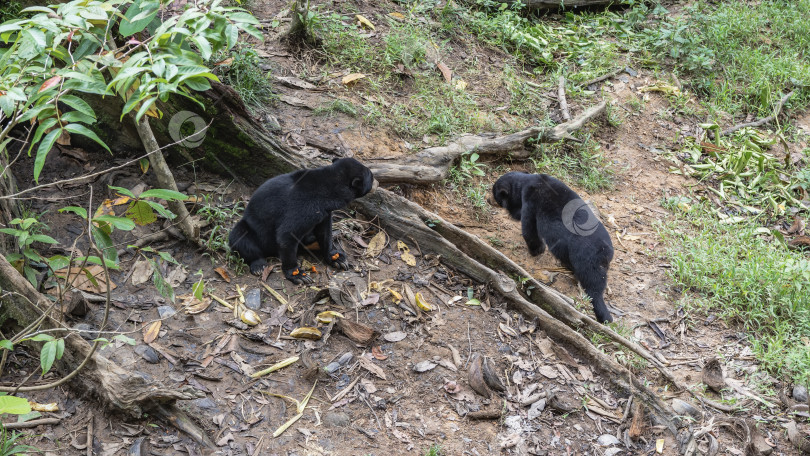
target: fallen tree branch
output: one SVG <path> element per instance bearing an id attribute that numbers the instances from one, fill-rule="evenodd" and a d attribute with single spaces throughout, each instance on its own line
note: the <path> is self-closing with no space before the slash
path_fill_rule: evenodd
<path id="1" fill-rule="evenodd" d="M 466 135 L 447 145 L 428 148 L 416 154 L 396 160 L 384 159 L 369 160 L 366 164 L 380 183 L 413 183 L 422 184 L 439 182 L 446 177 L 454 161 L 463 154 L 475 151 L 479 154 L 501 154 L 510 153 L 516 157 L 527 157 L 528 153 L 525 149 L 525 141 L 534 138 L 543 143 L 551 143 L 566 139 L 574 139 L 571 134 L 599 115 L 605 110 L 606 103 L 604 101 L 590 108 L 574 119 L 551 128 L 534 127 L 511 134 L 497 137 L 476 135 Z"/>
<path id="2" fill-rule="evenodd" d="M 565 91 L 565 79 L 563 75 L 559 76 L 558 93 L 558 101 L 560 106 L 561 116 L 566 122 L 570 121 L 571 117 L 568 107 Z"/>
<path id="3" fill-rule="evenodd" d="M 743 128 L 750 127 L 758 127 L 772 122 L 780 113 L 783 106 L 796 91 L 791 91 L 780 99 L 776 105 L 773 114 L 764 118 L 751 122 L 737 125 L 724 130 L 720 134 L 721 136 L 725 136 Z"/>
<path id="4" fill-rule="evenodd" d="M 391 236 L 404 238 L 409 235 L 419 238 L 423 247 L 441 255 L 444 263 L 480 282 L 489 284 L 513 307 L 538 320 L 539 328 L 543 330 L 554 340 L 575 350 L 593 367 L 602 371 L 614 385 L 632 394 L 635 398 L 646 406 L 662 425 L 675 434 L 681 423 L 674 411 L 625 368 L 597 349 L 583 336 L 536 304 L 529 301 L 518 289 L 516 282 L 500 270 L 520 268 L 504 257 L 502 261 L 497 261 L 496 256 L 487 250 L 492 250 L 502 257 L 500 253 L 482 243 L 478 238 L 469 235 L 463 236 L 457 235 L 463 232 L 437 215 L 427 211 L 414 203 L 381 189 L 374 193 L 352 203 L 361 212 L 377 218 Z M 560 314 L 561 308 L 570 308 L 561 295 L 536 281 L 532 283 L 541 287 L 532 293 L 532 297 L 539 300 Z M 425 220 L 438 220 L 433 229 L 424 224 Z M 582 320 L 591 319 L 574 310 Z M 566 320 L 571 321 L 577 317 L 570 314 Z M 556 305 L 548 305 L 545 300 L 553 301 Z M 522 277 L 531 277 L 527 272 Z"/>
<path id="5" fill-rule="evenodd" d="M 621 73 L 625 68 L 621 67 L 603 75 L 584 82 L 577 85 L 580 87 L 587 87 L 593 84 L 603 81 Z"/>
<path id="6" fill-rule="evenodd" d="M 42 425 L 53 425 L 61 423 L 61 418 L 41 418 L 22 422 L 2 423 L 2 427 L 6 429 L 22 429 L 33 428 Z"/>

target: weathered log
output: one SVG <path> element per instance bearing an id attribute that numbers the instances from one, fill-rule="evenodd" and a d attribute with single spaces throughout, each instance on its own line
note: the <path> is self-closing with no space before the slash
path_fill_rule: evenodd
<path id="1" fill-rule="evenodd" d="M 150 382 L 126 369 L 122 368 L 98 353 L 94 353 L 88 362 L 74 378 L 74 391 L 81 391 L 99 399 L 117 411 L 136 418 L 141 416 L 144 411 L 163 403 L 170 403 L 179 399 L 192 399 L 204 396 L 201 392 L 189 387 L 166 387 L 160 384 Z M 0 320 L 12 319 L 24 327 L 37 320 L 52 303 L 44 296 L 35 290 L 4 257 L 0 255 Z M 58 371 L 65 373 L 73 372 L 82 362 L 92 349 L 89 343 L 74 333 L 65 337 L 65 349 L 62 359 L 55 364 Z M 45 318 L 41 328 L 63 328 L 59 322 L 51 318 Z M 20 391 L 28 389 L 23 387 Z"/>
<path id="2" fill-rule="evenodd" d="M 464 153 L 476 152 L 481 155 L 492 154 L 510 154 L 514 157 L 528 157 L 528 152 L 525 148 L 526 140 L 536 139 L 540 142 L 551 143 L 570 138 L 572 132 L 579 129 L 587 122 L 595 118 L 605 110 L 606 104 L 604 101 L 590 108 L 573 120 L 550 128 L 534 127 L 508 135 L 498 137 L 478 135 L 465 135 L 448 145 L 429 148 L 415 154 L 394 160 L 388 159 L 368 160 L 366 163 L 380 183 L 436 183 L 446 178 L 450 168 L 455 160 Z"/>

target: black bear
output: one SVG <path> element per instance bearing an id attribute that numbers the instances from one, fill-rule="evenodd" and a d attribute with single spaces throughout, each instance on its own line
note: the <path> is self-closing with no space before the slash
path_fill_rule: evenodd
<path id="1" fill-rule="evenodd" d="M 305 169 L 274 177 L 268 180 L 257 189 L 249 201 L 242 218 L 234 227 L 229 236 L 229 247 L 243 258 L 253 274 L 260 274 L 266 265 L 266 257 L 275 256 L 280 257 L 285 278 L 296 284 L 313 282 L 306 272 L 299 270 L 297 256 L 299 248 L 316 240 L 325 263 L 337 268 L 349 269 L 345 254 L 332 244 L 332 212 L 342 208 L 356 198 L 362 197 L 374 189 L 377 184 L 368 168 L 353 158 L 335 159 L 331 165 L 313 169 Z"/>
<path id="2" fill-rule="evenodd" d="M 521 221 L 522 235 L 532 256 L 536 256 L 544 252 L 546 244 L 554 256 L 566 267 L 572 270 L 575 276 L 591 299 L 597 319 L 600 323 L 611 322 L 612 317 L 603 300 L 603 294 L 606 287 L 608 270 L 614 252 L 609 233 L 583 200 L 572 190 L 561 181 L 545 174 L 531 174 L 520 172 L 509 172 L 498 179 L 492 188 L 494 198 L 498 205 L 508 210 L 512 218 Z"/>

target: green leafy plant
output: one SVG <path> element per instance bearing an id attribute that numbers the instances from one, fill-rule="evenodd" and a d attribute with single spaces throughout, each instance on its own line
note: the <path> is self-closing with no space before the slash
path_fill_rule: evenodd
<path id="1" fill-rule="evenodd" d="M 16 444 L 19 439 L 25 437 L 25 434 L 18 432 L 13 432 L 9 434 L 4 426 L 0 425 L 0 456 L 10 456 L 18 454 L 26 454 L 38 450 L 32 446 Z M 7 395 L 0 395 L 0 415 L 4 414 L 25 415 L 31 413 L 31 406 L 27 399 L 19 397 Z"/>
<path id="2" fill-rule="evenodd" d="M 35 242 L 41 242 L 49 244 L 58 244 L 56 240 L 49 236 L 40 233 L 48 227 L 35 218 L 32 217 L 23 219 L 15 218 L 8 223 L 17 226 L 17 228 L 1 228 L 0 232 L 16 237 L 21 253 L 10 253 L 6 255 L 6 259 L 20 271 L 33 286 L 37 287 L 36 272 L 32 266 L 32 262 L 40 264 L 47 262 L 31 245 Z"/>
<path id="3" fill-rule="evenodd" d="M 259 56 L 255 49 L 247 45 L 242 45 L 226 59 L 221 59 L 227 54 L 219 52 L 213 60 L 219 60 L 220 71 L 223 75 L 223 82 L 233 87 L 244 101 L 250 106 L 263 106 L 276 97 L 270 79 L 271 73 L 261 68 Z"/>
<path id="4" fill-rule="evenodd" d="M 144 115 L 156 117 L 161 114 L 155 107 L 156 100 L 166 101 L 173 93 L 193 99 L 193 92 L 210 89 L 210 80 L 219 80 L 204 64 L 213 53 L 236 45 L 240 30 L 262 39 L 262 35 L 256 28 L 257 20 L 243 9 L 220 6 L 220 0 L 200 0 L 189 5 L 182 15 L 158 18 L 162 2 L 149 0 L 75 0 L 50 7 L 36 6 L 24 9 L 21 13 L 30 17 L 0 24 L 0 41 L 6 45 L 0 51 L 0 121 L 5 126 L 0 133 L 0 151 L 13 139 L 7 135 L 15 126 L 27 122 L 35 123 L 28 154 L 36 147 L 33 176 L 38 180 L 50 149 L 62 134 L 85 136 L 110 150 L 92 127 L 96 121 L 94 109 L 78 95 L 118 95 L 125 101 L 120 117 L 134 111 L 136 122 Z M 71 109 L 66 111 L 56 108 L 60 104 Z M 120 35 L 111 33 L 117 27 Z"/>

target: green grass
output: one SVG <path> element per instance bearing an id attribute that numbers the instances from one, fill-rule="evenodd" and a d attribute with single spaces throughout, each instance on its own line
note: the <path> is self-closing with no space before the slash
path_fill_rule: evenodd
<path id="1" fill-rule="evenodd" d="M 444 454 L 439 444 L 434 444 L 426 451 L 425 456 L 443 456 Z"/>
<path id="2" fill-rule="evenodd" d="M 229 56 L 221 53 L 211 60 L 215 63 L 230 58 L 234 59 L 228 64 L 224 64 L 216 70 L 222 75 L 223 82 L 233 87 L 249 107 L 265 106 L 276 97 L 273 91 L 269 72 L 260 68 L 260 59 L 256 51 L 251 46 L 243 45 L 231 52 Z"/>
<path id="3" fill-rule="evenodd" d="M 785 375 L 807 386 L 810 381 L 810 263 L 805 253 L 790 250 L 762 230 L 757 221 L 748 219 L 736 224 L 723 224 L 713 214 L 701 205 L 696 205 L 688 214 L 680 216 L 676 221 L 660 227 L 660 233 L 667 244 L 673 279 L 682 290 L 687 303 L 695 309 L 715 312 L 731 323 L 741 325 L 749 335 L 749 340 L 757 356 L 771 372 Z"/>
<path id="4" fill-rule="evenodd" d="M 590 192 L 602 191 L 613 187 L 613 180 L 614 172 L 611 164 L 601 153 L 599 144 L 588 134 L 579 134 L 584 137 L 582 144 L 569 142 L 550 144 L 537 144 L 537 150 L 532 158 L 537 172 L 552 175 L 566 182 L 572 182 Z"/>
<path id="5" fill-rule="evenodd" d="M 689 78 L 688 82 L 711 110 L 735 114 L 752 113 L 758 116 L 770 115 L 774 105 L 791 87 L 791 80 L 803 85 L 810 85 L 810 20 L 810 0 L 798 0 L 790 2 L 770 1 L 754 3 L 734 0 L 723 2 L 699 1 L 686 8 L 684 14 L 678 17 L 652 15 L 649 7 L 638 4 L 625 18 L 630 20 L 630 25 L 642 26 L 643 21 L 651 18 L 655 21 L 640 32 L 617 24 L 622 39 L 641 56 L 647 53 L 676 64 Z M 810 98 L 807 94 L 800 94 L 791 104 L 800 108 L 808 105 Z"/>

